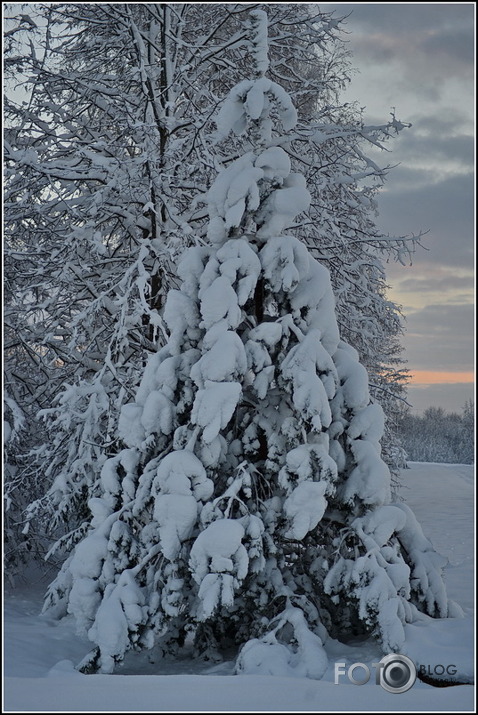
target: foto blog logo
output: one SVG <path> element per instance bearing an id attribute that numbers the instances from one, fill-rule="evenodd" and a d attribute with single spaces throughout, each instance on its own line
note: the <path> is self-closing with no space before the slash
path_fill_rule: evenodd
<path id="1" fill-rule="evenodd" d="M 407 691 L 412 687 L 415 682 L 417 675 L 416 667 L 412 660 L 406 656 L 398 654 L 385 655 L 379 662 L 372 663 L 372 667 L 375 669 L 375 683 L 390 693 L 402 693 Z M 345 663 L 340 662 L 335 664 L 335 684 L 339 684 L 339 677 L 346 675 L 349 681 L 355 685 L 364 685 L 370 680 L 371 674 L 369 666 L 363 663 L 359 662 L 351 664 L 346 670 Z"/>
<path id="2" fill-rule="evenodd" d="M 390 693 L 400 694 L 408 691 L 415 683 L 417 676 L 427 682 L 426 678 L 433 678 L 442 682 L 453 682 L 443 676 L 455 676 L 457 672 L 456 666 L 452 664 L 446 666 L 441 664 L 429 665 L 419 665 L 418 671 L 413 661 L 406 656 L 398 654 L 390 654 L 385 656 L 378 662 L 372 663 L 372 667 L 375 671 L 375 683 Z M 371 679 L 371 672 L 369 666 L 360 662 L 353 663 L 347 669 L 345 662 L 335 662 L 335 684 L 339 684 L 340 676 L 346 676 L 353 685 L 364 685 Z"/>

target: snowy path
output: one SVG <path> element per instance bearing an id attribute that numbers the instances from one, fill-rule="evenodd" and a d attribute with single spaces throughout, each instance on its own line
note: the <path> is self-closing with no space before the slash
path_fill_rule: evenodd
<path id="1" fill-rule="evenodd" d="M 347 683 L 344 678 L 338 685 L 334 684 L 333 661 L 345 659 L 349 662 L 359 661 L 370 664 L 381 656 L 374 646 L 355 648 L 332 642 L 326 646 L 332 663 L 323 681 L 257 676 L 232 677 L 230 664 L 225 663 L 210 669 L 190 662 L 174 674 L 154 675 L 156 666 L 149 663 L 145 655 L 136 656 L 128 671 L 139 675 L 84 676 L 72 668 L 88 650 L 88 644 L 75 636 L 73 623 L 67 620 L 59 624 L 38 615 L 41 601 L 41 593 L 37 585 L 6 596 L 4 614 L 4 651 L 5 657 L 4 712 L 88 712 L 283 711 L 412 712 L 420 711 L 474 712 L 474 687 L 433 688 L 418 681 L 407 693 L 390 694 L 371 681 L 361 688 Z M 455 662 L 461 671 L 471 674 L 473 666 L 473 520 L 474 498 L 473 466 L 411 463 L 411 469 L 404 471 L 402 495 L 415 512 L 426 534 L 441 553 L 448 557 L 447 578 L 449 595 L 464 608 L 466 618 L 432 622 L 432 628 L 416 625 L 408 626 L 411 651 L 429 662 Z M 161 672 L 174 673 L 171 665 Z"/>

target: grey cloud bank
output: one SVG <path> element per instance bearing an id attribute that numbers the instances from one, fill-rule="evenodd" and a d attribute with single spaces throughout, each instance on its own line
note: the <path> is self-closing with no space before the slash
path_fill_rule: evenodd
<path id="1" fill-rule="evenodd" d="M 473 351 L 473 335 L 469 330 L 469 326 L 473 324 L 473 306 L 467 305 L 434 304 L 426 306 L 421 310 L 408 314 L 407 321 L 406 346 L 409 360 L 416 370 L 450 371 L 450 364 L 454 371 L 471 371 L 474 366 L 470 365 L 469 356 Z"/>
<path id="2" fill-rule="evenodd" d="M 321 3 L 320 7 L 338 16 L 347 16 L 345 27 L 352 56 L 352 67 L 358 70 L 345 94 L 346 101 L 356 101 L 364 110 L 365 123 L 382 123 L 393 110 L 399 119 L 413 124 L 388 146 L 392 153 L 373 155 L 380 164 L 393 166 L 380 196 L 377 223 L 384 233 L 399 235 L 428 231 L 413 258 L 411 268 L 389 263 L 387 270 L 391 298 L 403 306 L 405 317 L 404 356 L 411 370 L 472 371 L 474 366 L 474 148 L 474 59 L 475 3 L 374 3 Z M 430 405 L 458 411 L 474 394 L 473 383 L 432 385 L 426 388 L 410 386 L 409 395 L 415 411 L 421 411 Z"/>

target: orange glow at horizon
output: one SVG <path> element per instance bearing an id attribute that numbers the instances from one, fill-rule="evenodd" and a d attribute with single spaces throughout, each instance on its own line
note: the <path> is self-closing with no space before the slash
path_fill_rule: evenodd
<path id="1" fill-rule="evenodd" d="M 453 372 L 421 370 L 410 370 L 410 385 L 425 384 L 429 385 L 434 384 L 474 383 L 475 379 L 474 371 Z"/>

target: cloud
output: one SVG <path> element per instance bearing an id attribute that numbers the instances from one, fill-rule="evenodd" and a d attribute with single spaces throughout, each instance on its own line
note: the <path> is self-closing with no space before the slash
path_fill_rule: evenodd
<path id="1" fill-rule="evenodd" d="M 467 276 L 463 271 L 458 272 L 444 268 L 438 267 L 428 264 L 429 268 L 427 271 L 427 264 L 420 264 L 420 272 L 409 277 L 404 277 L 403 271 L 403 267 L 398 267 L 393 273 L 395 280 L 395 284 L 401 292 L 420 293 L 423 297 L 428 293 L 439 293 L 443 295 L 450 293 L 449 301 L 470 302 L 469 300 L 464 301 L 464 295 L 468 296 L 472 294 L 474 287 L 474 273 L 471 268 Z"/>
<path id="2" fill-rule="evenodd" d="M 447 110 L 446 114 L 442 115 L 432 115 L 428 113 L 419 117 L 414 124 L 414 129 L 409 133 L 402 134 L 401 136 L 407 138 L 418 131 L 421 135 L 424 131 L 433 136 L 439 138 L 451 137 L 465 133 L 469 128 L 474 129 L 473 125 L 470 121 L 469 113 L 464 111 L 463 108 L 454 107 Z"/>
<path id="3" fill-rule="evenodd" d="M 413 386 L 426 386 L 436 384 L 447 384 L 470 383 L 474 383 L 474 371 L 465 372 L 447 371 L 414 370 L 409 373 Z"/>
<path id="4" fill-rule="evenodd" d="M 406 350 L 406 356 L 410 369 L 444 371 L 469 371 L 473 369 L 474 359 L 474 306 L 470 305 L 433 304 L 408 314 L 405 324 L 406 331 L 402 342 Z"/>
<path id="5" fill-rule="evenodd" d="M 428 251 L 426 255 L 426 263 L 469 268 L 474 264 L 474 189 L 472 175 L 465 174 L 453 175 L 435 183 L 429 170 L 399 166 L 393 170 L 387 183 L 389 189 L 380 195 L 378 200 L 379 216 L 376 224 L 385 232 L 394 235 L 408 235 L 422 231 L 429 231 L 423 242 Z M 418 251 L 413 262 L 418 263 L 422 254 Z"/>
<path id="6" fill-rule="evenodd" d="M 336 15 L 341 16 L 349 15 L 344 26 L 352 34 L 350 38 L 355 57 L 361 62 L 391 61 L 396 59 L 417 77 L 417 73 L 425 70 L 441 77 L 463 77 L 464 72 L 471 76 L 473 68 L 474 30 L 474 9 L 472 4 L 402 4 L 394 3 L 372 4 L 343 4 L 335 5 Z M 328 5 L 321 8 L 328 11 L 334 6 Z"/>
<path id="7" fill-rule="evenodd" d="M 328 13 L 333 7 L 336 16 L 349 16 L 347 22 L 349 26 L 353 23 L 361 31 L 372 28 L 385 32 L 406 33 L 451 27 L 453 29 L 473 24 L 474 16 L 472 3 L 441 4 L 397 3 L 326 3 L 319 6 Z"/>
<path id="8" fill-rule="evenodd" d="M 362 104 L 368 96 L 367 108 L 373 113 L 382 113 L 391 103 L 397 106 L 402 115 L 412 121 L 412 115 L 419 106 L 436 105 L 459 106 L 459 95 L 464 103 L 469 102 L 469 111 L 473 114 L 474 61 L 474 9 L 472 5 L 445 4 L 363 4 L 353 4 L 321 5 L 324 10 L 334 9 L 339 17 L 349 13 L 345 26 L 349 34 L 345 36 L 352 53 L 352 66 L 361 73 L 352 85 L 359 94 L 355 96 Z"/>
<path id="9" fill-rule="evenodd" d="M 425 53 L 430 52 L 432 57 L 436 60 L 437 56 L 442 56 L 448 61 L 452 58 L 455 62 L 469 70 L 474 62 L 474 58 L 473 29 L 471 25 L 458 28 L 444 29 L 436 30 L 433 34 L 426 36 L 423 40 L 422 48 Z M 448 67 L 448 74 L 450 71 L 450 67 Z"/>
<path id="10" fill-rule="evenodd" d="M 420 122 L 416 122 L 400 143 L 400 158 L 416 164 L 423 162 L 444 163 L 444 170 L 449 164 L 453 167 L 461 167 L 461 171 L 474 167 L 474 137 L 466 134 L 458 135 L 452 135 L 451 130 L 448 135 L 435 135 L 433 131 L 428 124 L 428 119 L 422 119 Z"/>

